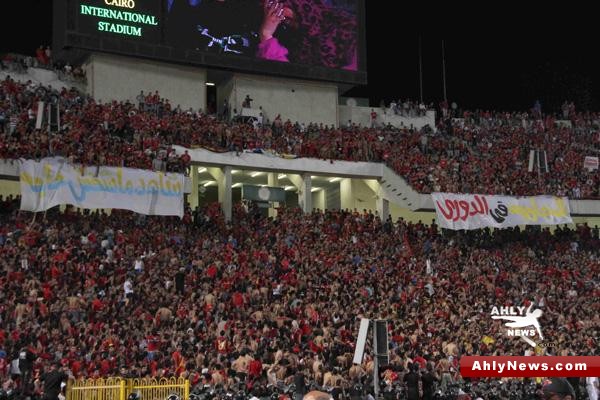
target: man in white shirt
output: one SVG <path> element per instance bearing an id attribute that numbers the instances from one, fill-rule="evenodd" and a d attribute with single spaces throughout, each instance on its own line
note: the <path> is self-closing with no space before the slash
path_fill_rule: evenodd
<path id="1" fill-rule="evenodd" d="M 114 258 L 114 254 L 113 250 L 109 248 L 109 249 L 106 250 L 106 258 L 108 262 L 112 262 Z"/>
<path id="2" fill-rule="evenodd" d="M 141 274 L 143 271 L 144 267 L 144 263 L 141 256 L 139 257 L 137 257 L 135 261 L 134 269 L 137 274 Z"/>
<path id="3" fill-rule="evenodd" d="M 599 389 L 600 389 L 599 381 L 598 377 L 587 377 L 586 380 L 586 387 L 588 394 L 589 399 L 592 400 L 598 400 Z"/>
<path id="4" fill-rule="evenodd" d="M 134 293 L 133 289 L 133 285 L 130 279 L 131 278 L 127 278 L 124 284 L 124 291 L 127 304 L 133 297 Z"/>
<path id="5" fill-rule="evenodd" d="M 530 347 L 528 347 L 524 352 L 524 356 L 534 356 L 536 355 L 534 350 Z"/>

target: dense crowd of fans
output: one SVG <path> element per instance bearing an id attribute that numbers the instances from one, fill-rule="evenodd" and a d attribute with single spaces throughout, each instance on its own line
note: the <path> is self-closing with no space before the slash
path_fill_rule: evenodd
<path id="1" fill-rule="evenodd" d="M 408 99 L 404 100 L 399 99 L 396 101 L 392 100 L 387 108 L 383 101 L 380 106 L 383 110 L 384 114 L 397 115 L 404 117 L 411 118 L 421 117 L 426 115 L 427 110 L 434 110 L 433 104 L 426 105 L 423 101 L 419 102 Z"/>
<path id="2" fill-rule="evenodd" d="M 26 74 L 30 68 L 39 68 L 51 70 L 55 72 L 60 80 L 66 82 L 74 82 L 85 83 L 85 71 L 81 65 L 72 65 L 68 62 L 64 62 L 60 60 L 54 60 L 52 57 L 52 52 L 49 46 L 38 46 L 35 57 L 11 53 L 0 55 L 0 70 L 16 74 Z"/>
<path id="3" fill-rule="evenodd" d="M 0 98 L 4 99 L 0 104 L 0 131 L 4 131 L 0 138 L 0 158 L 12 159 L 21 157 L 38 159 L 46 157 L 61 156 L 68 158 L 70 162 L 87 165 L 127 166 L 132 168 L 153 169 L 153 160 L 159 161 L 158 165 L 171 171 L 182 171 L 181 158 L 175 157 L 173 152 L 163 145 L 164 139 L 160 136 L 165 130 L 173 128 L 186 114 L 175 114 L 171 119 L 159 118 L 157 113 L 149 114 L 138 111 L 132 103 L 115 103 L 100 105 L 73 89 L 59 92 L 50 88 L 35 85 L 30 82 L 22 83 L 7 79 L 0 86 Z M 60 103 L 60 128 L 55 132 L 49 132 L 44 122 L 44 129 L 35 129 L 39 100 L 49 104 Z"/>
<path id="4" fill-rule="evenodd" d="M 174 107 L 157 93 L 140 94 L 137 104 L 125 102 L 98 103 L 72 89 L 59 92 L 6 78 L 0 86 L 0 158 L 36 158 L 59 155 L 86 165 L 111 165 L 184 171 L 188 160 L 176 155 L 169 146 L 176 144 L 188 147 L 204 147 L 217 151 L 237 151 L 259 149 L 298 156 L 337 160 L 385 162 L 407 180 L 416 190 L 426 193 L 437 191 L 523 195 L 528 194 L 551 194 L 585 198 L 600 198 L 600 174 L 583 168 L 585 156 L 598 154 L 600 147 L 600 117 L 593 113 L 577 113 L 567 108 L 568 121 L 560 124 L 554 117 L 540 115 L 538 119 L 527 113 L 464 112 L 460 118 L 440 118 L 438 125 L 420 130 L 389 127 L 369 128 L 353 125 L 337 128 L 315 124 L 303 125 L 278 118 L 261 125 L 234 123 L 195 111 Z M 61 129 L 55 133 L 35 129 L 37 106 L 39 100 L 60 103 Z M 528 172 L 530 150 L 544 150 L 549 170 Z"/>
<path id="5" fill-rule="evenodd" d="M 41 397 L 48 368 L 58 362 L 70 377 L 186 377 L 194 384 L 233 386 L 242 383 L 254 395 L 275 382 L 295 383 L 299 394 L 307 392 L 306 380 L 338 390 L 359 384 L 370 387 L 375 362 L 369 348 L 362 365 L 351 364 L 360 317 L 389 320 L 390 362 L 378 371 L 383 386 L 402 384 L 430 399 L 434 387 L 445 389 L 462 380 L 457 367 L 463 355 L 598 355 L 600 320 L 600 233 L 597 227 L 558 228 L 553 232 L 538 228 L 454 232 L 439 230 L 436 226 L 381 219 L 366 210 L 315 212 L 306 216 L 296 209 L 279 209 L 277 218 L 266 218 L 250 205 L 235 205 L 234 225 L 226 223 L 217 204 L 186 213 L 183 219 L 152 217 L 114 210 L 111 214 L 52 209 L 42 215 L 18 211 L 18 199 L 0 197 L 0 390 Z M 157 93 L 139 93 L 135 102 L 98 103 L 74 89 L 61 91 L 7 78 L 0 82 L 0 159 L 64 157 L 73 163 L 187 172 L 191 157 L 174 153 L 172 145 L 236 152 L 262 150 L 279 154 L 335 160 L 385 162 L 422 194 L 434 191 L 505 194 L 552 194 L 580 198 L 600 198 L 600 174 L 583 168 L 583 158 L 600 154 L 600 114 L 576 112 L 574 103 L 564 102 L 560 117 L 543 114 L 539 102 L 528 112 L 510 113 L 459 110 L 455 103 L 441 102 L 436 125 L 419 130 L 378 125 L 374 109 L 370 128 L 350 123 L 340 128 L 286 121 L 281 117 L 253 126 L 172 105 Z M 543 310 L 542 329 L 549 346 L 533 348 L 524 342 L 507 336 L 503 322 L 490 319 L 492 306 L 533 306 Z M 0 60 L 0 69 L 20 74 L 32 67 L 53 68 L 62 80 L 83 80 L 83 69 L 54 61 L 49 47 L 39 46 L 34 57 L 6 56 Z M 407 117 L 422 117 L 431 106 L 408 100 L 395 100 L 382 112 Z M 60 123 L 48 130 L 48 120 L 36 129 L 38 104 L 59 104 Z M 549 170 L 528 169 L 530 150 L 544 150 Z M 583 380 L 570 379 L 581 395 Z"/>
<path id="6" fill-rule="evenodd" d="M 389 320 L 390 363 L 380 369 L 384 385 L 402 381 L 411 364 L 429 372 L 442 388 L 462 379 L 457 371 L 461 355 L 528 355 L 534 351 L 527 343 L 506 335 L 504 324 L 489 317 L 493 306 L 532 305 L 543 310 L 541 323 L 545 339 L 556 345 L 535 351 L 570 355 L 599 355 L 600 239 L 598 227 L 558 228 L 552 235 L 548 229 L 442 232 L 436 226 L 386 220 L 365 211 L 330 211 L 304 215 L 297 209 L 280 209 L 276 219 L 263 217 L 251 207 L 235 206 L 235 225 L 226 224 L 217 205 L 186 214 L 183 219 L 144 216 L 115 210 L 110 214 L 51 210 L 42 216 L 18 211 L 17 199 L 0 200 L 0 379 L 5 389 L 41 390 L 40 373 L 49 364 L 59 361 L 72 377 L 135 376 L 186 376 L 194 383 L 231 385 L 241 381 L 251 390 L 278 381 L 293 382 L 300 374 L 310 381 L 338 388 L 361 382 L 368 386 L 374 364 L 369 350 L 362 365 L 351 365 L 360 317 Z"/>
<path id="7" fill-rule="evenodd" d="M 461 119 L 440 119 L 435 131 L 429 127 L 419 130 L 389 127 L 369 128 L 353 125 L 337 128 L 314 124 L 294 124 L 279 118 L 262 126 L 234 123 L 201 113 L 174 107 L 156 93 L 138 95 L 138 104 L 115 102 L 100 104 L 74 90 L 55 91 L 27 83 L 19 83 L 7 78 L 0 85 L 0 139 L 0 158 L 39 157 L 62 155 L 77 163 L 113 165 L 183 171 L 186 166 L 186 160 L 176 156 L 169 146 L 176 144 L 191 147 L 202 146 L 218 151 L 258 149 L 324 159 L 385 162 L 400 174 L 417 190 L 423 192 L 439 191 L 525 195 L 530 194 L 550 194 L 589 198 L 599 198 L 600 179 L 597 172 L 583 169 L 584 156 L 597 154 L 599 147 L 599 120 L 597 114 L 566 112 L 570 119 L 565 125 L 549 116 L 534 120 L 528 113 L 464 112 Z M 52 134 L 35 129 L 37 106 L 39 100 L 60 102 L 62 130 Z M 545 150 L 549 171 L 527 170 L 530 150 Z"/>

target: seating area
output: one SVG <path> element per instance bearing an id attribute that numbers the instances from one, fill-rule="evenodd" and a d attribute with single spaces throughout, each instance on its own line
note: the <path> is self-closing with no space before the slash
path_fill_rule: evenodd
<path id="1" fill-rule="evenodd" d="M 390 363 L 380 370 L 384 385 L 399 385 L 412 364 L 434 372 L 438 387 L 446 389 L 464 381 L 456 369 L 461 355 L 527 355 L 534 351 L 526 342 L 504 335 L 504 323 L 490 319 L 494 305 L 531 305 L 544 310 L 543 335 L 556 343 L 556 348 L 536 349 L 559 355 L 598 355 L 600 248 L 599 227 L 558 228 L 552 233 L 544 228 L 443 232 L 434 224 L 383 221 L 369 212 L 356 210 L 317 212 L 307 215 L 296 209 L 280 209 L 276 219 L 262 217 L 256 208 L 235 206 L 235 225 L 225 223 L 217 203 L 194 212 L 188 209 L 184 218 L 144 216 L 114 209 L 110 215 L 55 208 L 37 216 L 18 210 L 18 198 L 0 199 L 0 341 L 0 379 L 5 390 L 20 388 L 39 396 L 42 386 L 40 375 L 49 364 L 59 360 L 70 377 L 138 376 L 143 377 L 179 376 L 189 378 L 193 385 L 243 386 L 248 393 L 263 393 L 267 385 L 279 382 L 293 383 L 299 374 L 309 381 L 340 390 L 361 383 L 368 387 L 374 366 L 370 351 L 361 366 L 351 364 L 360 317 L 390 320 Z"/>
<path id="2" fill-rule="evenodd" d="M 437 191 L 518 195 L 548 194 L 588 199 L 600 197 L 600 180 L 598 172 L 584 169 L 584 157 L 597 155 L 600 148 L 599 119 L 596 113 L 567 113 L 568 121 L 559 121 L 553 116 L 535 115 L 531 113 L 465 112 L 458 118 L 439 119 L 436 126 L 415 130 L 407 128 L 350 126 L 336 127 L 313 124 L 305 125 L 279 119 L 256 125 L 229 122 L 196 110 L 183 110 L 171 104 L 157 93 L 145 95 L 138 104 L 115 102 L 100 104 L 73 89 L 58 91 L 25 82 L 17 82 L 8 77 L 0 83 L 0 157 L 12 159 L 63 156 L 75 163 L 87 165 L 105 165 L 184 172 L 188 167 L 186 159 L 175 155 L 170 146 L 202 147 L 215 151 L 253 151 L 258 149 L 280 155 L 337 160 L 383 162 L 392 168 L 416 190 L 422 193 Z M 38 101 L 57 101 L 60 105 L 61 131 L 48 133 L 45 125 L 35 130 Z M 530 150 L 544 150 L 549 171 L 528 170 Z"/>
<path id="3" fill-rule="evenodd" d="M 382 386 L 399 395 L 412 371 L 418 370 L 436 383 L 420 383 L 424 393 L 434 387 L 446 393 L 478 383 L 462 379 L 458 364 L 464 355 L 598 355 L 600 250 L 600 229 L 583 224 L 551 230 L 537 227 L 455 232 L 439 229 L 434 221 L 381 220 L 368 210 L 328 210 L 304 214 L 300 209 L 280 207 L 272 218 L 250 203 L 234 204 L 232 223 L 226 222 L 219 204 L 208 203 L 194 210 L 186 208 L 184 218 L 147 216 L 119 210 L 92 212 L 68 207 L 35 214 L 19 210 L 19 198 L 0 198 L 0 380 L 3 392 L 43 399 L 42 374 L 58 361 L 69 378 L 142 377 L 177 377 L 189 379 L 192 386 L 235 390 L 263 398 L 276 386 L 293 385 L 300 395 L 311 388 L 326 388 L 336 398 L 373 385 L 374 358 L 369 350 L 360 366 L 351 363 L 361 318 L 389 320 L 390 360 L 378 370 Z M 548 194 L 578 199 L 600 199 L 600 174 L 584 169 L 584 157 L 597 155 L 600 148 L 600 116 L 566 107 L 561 118 L 536 112 L 439 111 L 436 125 L 418 129 L 383 126 L 300 124 L 280 117 L 262 124 L 237 122 L 197 110 L 183 110 L 155 92 L 140 93 L 136 102 L 99 103 L 74 89 L 56 89 L 6 78 L 0 82 L 0 159 L 63 157 L 81 166 L 119 166 L 190 174 L 191 156 L 174 152 L 173 145 L 219 152 L 263 152 L 271 156 L 385 163 L 420 193 L 443 192 L 518 195 Z M 489 316 L 497 305 L 535 307 L 544 311 L 543 335 L 552 339 L 553 347 L 535 347 L 505 335 L 505 325 Z M 38 122 L 38 103 L 58 105 L 61 123 L 50 130 L 46 118 Z M 547 169 L 530 160 L 533 151 L 544 155 Z M 527 381 L 509 380 L 525 393 Z M 408 113 L 418 112 L 417 104 L 406 101 Z M 491 388 L 470 390 L 483 396 Z M 404 116 L 405 110 L 395 105 L 394 112 Z"/>

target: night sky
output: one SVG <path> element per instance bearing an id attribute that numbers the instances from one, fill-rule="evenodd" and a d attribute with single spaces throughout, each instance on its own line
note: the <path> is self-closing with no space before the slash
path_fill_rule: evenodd
<path id="1" fill-rule="evenodd" d="M 419 99 L 419 36 L 422 42 L 423 80 L 424 101 L 438 103 L 443 97 L 442 72 L 442 38 L 445 42 L 447 87 L 448 99 L 470 109 L 520 110 L 529 109 L 536 99 L 540 99 L 545 110 L 557 110 L 565 99 L 574 101 L 578 109 L 600 110 L 600 26 L 594 19 L 595 12 L 583 8 L 533 5 L 523 9 L 522 3 L 488 6 L 489 2 L 466 6 L 423 4 L 417 6 L 403 1 L 367 0 L 367 42 L 369 85 L 351 90 L 350 95 L 370 98 L 372 104 L 399 98 Z M 51 43 L 51 3 L 58 0 L 20 0 L 9 2 L 2 11 L 4 16 L 12 15 L 11 21 L 19 26 L 18 30 L 1 23 L 0 52 L 13 51 L 32 55 L 38 45 Z"/>

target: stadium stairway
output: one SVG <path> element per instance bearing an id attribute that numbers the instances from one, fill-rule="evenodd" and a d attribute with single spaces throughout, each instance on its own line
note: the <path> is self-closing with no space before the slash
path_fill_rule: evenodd
<path id="1" fill-rule="evenodd" d="M 414 211 L 425 208 L 425 204 L 430 197 L 417 192 L 401 177 L 388 167 L 384 165 L 382 168 L 382 176 L 379 183 L 385 199 L 404 208 Z"/>

